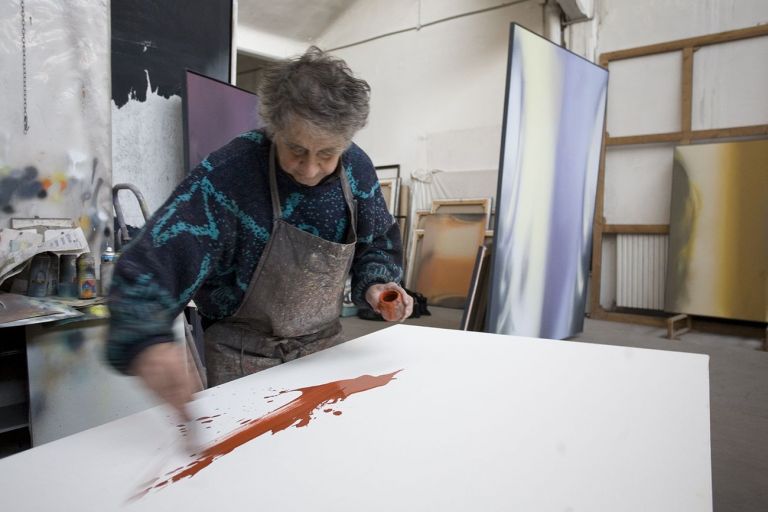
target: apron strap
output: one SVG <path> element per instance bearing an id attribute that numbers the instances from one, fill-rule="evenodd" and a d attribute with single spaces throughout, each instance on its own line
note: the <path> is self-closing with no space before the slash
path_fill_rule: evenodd
<path id="1" fill-rule="evenodd" d="M 352 239 L 356 241 L 357 231 L 357 201 L 354 197 L 344 167 L 343 169 L 342 158 L 340 155 L 338 167 L 339 176 L 341 183 L 343 194 L 350 213 L 350 219 Z"/>
<path id="2" fill-rule="evenodd" d="M 272 143 L 270 148 L 269 163 L 269 182 L 272 206 L 273 214 L 273 223 L 281 218 L 281 208 L 278 190 L 276 180 L 276 147 L 274 143 Z"/>
<path id="3" fill-rule="evenodd" d="M 357 202 L 354 198 L 347 176 L 342 164 L 342 156 L 340 156 L 335 173 L 338 173 L 341 184 L 342 190 L 350 215 L 351 235 L 350 239 L 355 240 L 357 232 Z M 279 195 L 276 178 L 276 146 L 273 142 L 270 147 L 269 166 L 269 182 L 273 214 L 273 222 L 276 222 L 282 215 Z"/>

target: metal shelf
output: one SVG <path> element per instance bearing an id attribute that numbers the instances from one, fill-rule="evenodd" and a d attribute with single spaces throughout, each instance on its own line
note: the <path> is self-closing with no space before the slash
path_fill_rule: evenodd
<path id="1" fill-rule="evenodd" d="M 23 428 L 28 427 L 28 403 L 20 403 L 3 407 L 0 407 L 0 433 L 2 433 Z"/>

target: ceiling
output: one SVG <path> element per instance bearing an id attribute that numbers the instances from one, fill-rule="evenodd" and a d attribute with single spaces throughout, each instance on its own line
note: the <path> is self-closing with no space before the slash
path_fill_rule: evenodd
<path id="1" fill-rule="evenodd" d="M 315 41 L 334 20 L 356 0 L 238 0 L 238 25 L 287 38 L 305 42 Z"/>

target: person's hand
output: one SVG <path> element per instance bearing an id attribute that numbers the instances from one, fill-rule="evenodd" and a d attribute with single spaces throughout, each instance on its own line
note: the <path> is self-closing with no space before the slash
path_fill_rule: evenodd
<path id="1" fill-rule="evenodd" d="M 402 288 L 394 282 L 390 282 L 385 284 L 373 284 L 366 291 L 365 298 L 375 312 L 381 314 L 384 320 L 396 322 L 402 321 L 410 317 L 413 310 L 413 298 Z"/>
<path id="2" fill-rule="evenodd" d="M 194 383 L 185 366 L 186 354 L 183 346 L 172 342 L 154 344 L 140 352 L 131 366 L 131 372 L 142 379 L 146 386 L 175 409 L 180 416 L 182 421 L 189 421 L 189 415 L 185 405 L 191 400 L 195 387 Z"/>

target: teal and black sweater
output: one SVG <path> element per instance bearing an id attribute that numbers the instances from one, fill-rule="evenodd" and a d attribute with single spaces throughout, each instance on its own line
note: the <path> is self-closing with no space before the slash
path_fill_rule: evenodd
<path id="1" fill-rule="evenodd" d="M 172 322 L 192 298 L 205 318 L 216 320 L 234 314 L 241 302 L 272 230 L 273 219 L 268 178 L 268 160 L 271 142 L 263 132 L 253 130 L 238 137 L 203 160 L 187 177 L 148 222 L 139 235 L 125 250 L 118 260 L 109 299 L 111 317 L 107 353 L 108 360 L 117 370 L 125 372 L 136 355 L 151 344 L 172 340 Z M 352 271 L 352 299 L 357 304 L 365 307 L 364 293 L 372 283 L 400 282 L 402 275 L 402 248 L 399 230 L 387 208 L 370 158 L 354 143 L 340 158 L 357 203 L 357 243 Z M 278 167 L 277 176 L 283 219 L 300 229 L 334 242 L 343 242 L 348 225 L 348 215 L 339 177 L 333 175 L 314 187 L 301 185 Z"/>

